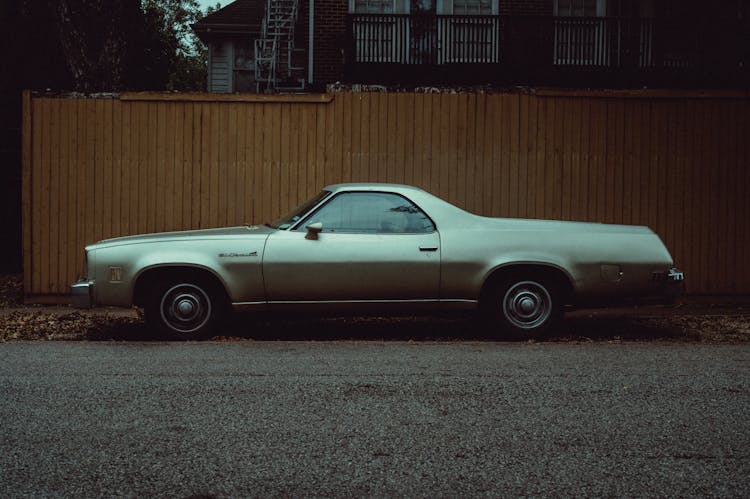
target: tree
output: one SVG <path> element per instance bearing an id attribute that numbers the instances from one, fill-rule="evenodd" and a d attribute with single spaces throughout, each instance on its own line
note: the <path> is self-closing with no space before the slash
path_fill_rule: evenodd
<path id="1" fill-rule="evenodd" d="M 19 0 L 11 2 L 0 2 L 0 19 L 4 27 L 0 34 L 0 92 L 28 88 L 98 92 L 130 90 L 205 90 L 207 52 L 189 26 L 203 16 L 196 0 Z"/>
<path id="2" fill-rule="evenodd" d="M 59 38 L 74 90 L 83 92 L 100 91 L 119 91 L 133 84 L 130 74 L 140 59 L 138 49 L 139 28 L 144 19 L 137 0 L 57 0 L 57 23 Z"/>
<path id="3" fill-rule="evenodd" d="M 207 54 L 205 48 L 195 35 L 190 26 L 204 16 L 200 10 L 197 0 L 143 0 L 142 7 L 145 18 L 145 27 L 147 56 L 144 61 L 160 66 L 150 68 L 154 74 L 164 71 L 164 88 L 168 90 L 190 90 L 194 91 L 205 90 L 207 63 Z"/>
<path id="4" fill-rule="evenodd" d="M 21 89 L 90 92 L 107 92 L 129 90 L 204 90 L 206 80 L 206 52 L 188 26 L 202 17 L 196 0 L 0 0 L 0 138 L 0 210 L 5 215 L 0 235 L 5 244 L 0 247 L 0 270 L 19 271 L 21 266 L 21 216 L 20 203 L 21 181 L 20 151 L 21 143 Z"/>

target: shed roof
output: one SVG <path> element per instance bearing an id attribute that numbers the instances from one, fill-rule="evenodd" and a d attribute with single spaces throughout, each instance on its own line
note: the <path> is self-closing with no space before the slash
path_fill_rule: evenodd
<path id="1" fill-rule="evenodd" d="M 199 38 L 205 42 L 214 36 L 229 35 L 240 35 L 260 33 L 265 9 L 265 0 L 235 0 L 224 7 L 196 22 L 192 27 Z"/>

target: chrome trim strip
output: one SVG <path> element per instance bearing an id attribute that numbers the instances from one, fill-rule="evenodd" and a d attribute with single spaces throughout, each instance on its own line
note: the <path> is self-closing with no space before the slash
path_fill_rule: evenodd
<path id="1" fill-rule="evenodd" d="M 310 300 L 290 301 L 272 301 L 266 302 L 270 305 L 289 305 L 298 304 L 302 305 L 313 304 L 367 304 L 371 303 L 376 304 L 399 303 L 438 303 L 441 301 L 437 299 L 412 299 L 410 300 L 326 300 L 314 301 Z"/>
<path id="2" fill-rule="evenodd" d="M 314 301 L 310 300 L 290 301 L 276 301 L 236 302 L 232 302 L 232 306 L 242 306 L 284 304 L 333 304 L 340 303 L 344 304 L 349 303 L 477 303 L 477 300 L 463 299 L 411 299 L 407 300 L 330 300 Z"/>

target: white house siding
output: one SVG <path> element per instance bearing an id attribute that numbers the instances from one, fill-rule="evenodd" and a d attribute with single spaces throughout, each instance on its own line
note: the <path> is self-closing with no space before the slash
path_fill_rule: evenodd
<path id="1" fill-rule="evenodd" d="M 232 46 L 231 42 L 225 41 L 216 41 L 209 44 L 210 55 L 209 60 L 209 75 L 208 88 L 209 92 L 228 93 L 232 93 L 232 71 L 231 67 L 232 55 Z"/>

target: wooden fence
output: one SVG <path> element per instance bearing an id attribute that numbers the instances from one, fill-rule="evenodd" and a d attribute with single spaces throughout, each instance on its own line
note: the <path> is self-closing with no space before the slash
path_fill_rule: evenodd
<path id="1" fill-rule="evenodd" d="M 23 241 L 25 292 L 28 301 L 55 301 L 67 294 L 69 283 L 83 273 L 83 245 L 105 238 L 136 233 L 266 222 L 332 182 L 380 181 L 415 184 L 466 209 L 483 215 L 577 220 L 649 225 L 663 238 L 679 266 L 686 271 L 688 292 L 719 294 L 750 293 L 750 202 L 746 192 L 750 183 L 750 100 L 746 95 L 656 92 L 577 94 L 539 91 L 533 94 L 509 93 L 487 94 L 344 93 L 298 96 L 124 94 L 99 98 L 48 97 L 25 94 L 23 120 Z"/>

